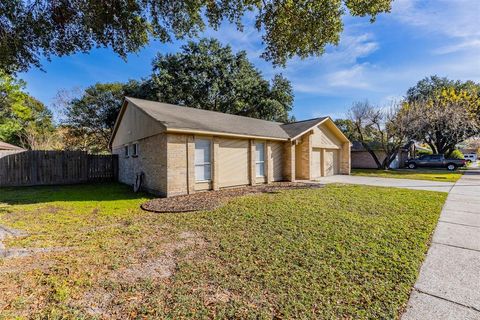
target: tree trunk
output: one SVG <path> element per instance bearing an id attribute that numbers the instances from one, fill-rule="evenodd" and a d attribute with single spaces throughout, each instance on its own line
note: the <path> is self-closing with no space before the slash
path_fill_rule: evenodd
<path id="1" fill-rule="evenodd" d="M 371 155 L 374 160 L 376 164 L 378 169 L 382 169 L 383 168 L 382 164 L 379 160 L 375 153 L 368 145 L 367 143 L 361 142 L 366 151 Z"/>
<path id="2" fill-rule="evenodd" d="M 387 152 L 387 154 L 384 161 L 384 169 L 387 170 L 388 170 L 392 162 L 394 161 L 398 154 L 399 150 L 394 150 L 396 151 L 392 151 L 389 155 Z"/>
<path id="3" fill-rule="evenodd" d="M 429 146 L 432 150 L 433 154 L 438 154 L 438 151 L 434 143 L 430 141 L 426 141 Z"/>

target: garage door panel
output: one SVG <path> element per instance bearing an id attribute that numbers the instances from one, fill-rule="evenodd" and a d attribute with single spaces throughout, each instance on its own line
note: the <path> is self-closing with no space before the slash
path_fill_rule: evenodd
<path id="1" fill-rule="evenodd" d="M 218 162 L 218 168 L 219 172 L 218 177 L 220 187 L 227 187 L 232 186 L 245 185 L 249 183 L 248 162 L 248 140 L 226 139 L 222 139 L 219 141 Z"/>
<path id="2" fill-rule="evenodd" d="M 312 150 L 311 172 L 311 178 L 315 180 L 315 179 L 319 179 L 321 176 L 321 151 L 319 150 Z"/>
<path id="3" fill-rule="evenodd" d="M 328 176 L 338 174 L 338 170 L 339 166 L 338 161 L 338 151 L 336 150 L 325 150 L 325 175 Z"/>
<path id="4" fill-rule="evenodd" d="M 271 154 L 272 158 L 273 174 L 273 181 L 282 181 L 283 179 L 283 143 L 277 142 L 271 142 Z"/>

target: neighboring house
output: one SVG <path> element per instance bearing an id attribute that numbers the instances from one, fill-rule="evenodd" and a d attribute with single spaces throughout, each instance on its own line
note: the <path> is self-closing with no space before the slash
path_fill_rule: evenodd
<path id="1" fill-rule="evenodd" d="M 464 154 L 472 154 L 476 155 L 477 153 L 477 149 L 473 148 L 459 148 L 460 151 Z"/>
<path id="2" fill-rule="evenodd" d="M 8 155 L 18 153 L 24 151 L 26 150 L 22 148 L 11 144 L 5 143 L 7 142 L 0 141 L 0 158 Z"/>
<path id="3" fill-rule="evenodd" d="M 465 159 L 472 162 L 476 162 L 478 159 L 477 150 L 473 148 L 459 148 L 459 149 L 462 153 Z"/>
<path id="4" fill-rule="evenodd" d="M 142 185 L 144 190 L 163 196 L 169 196 L 193 193 L 199 191 L 280 181 L 313 180 L 329 175 L 350 173 L 350 142 L 328 117 L 319 118 L 287 124 L 186 107 L 126 97 L 115 125 L 110 143 L 113 153 L 119 155 L 119 181 L 132 185 L 140 173 L 144 174 Z"/>
<path id="5" fill-rule="evenodd" d="M 355 169 L 377 169 L 378 167 L 375 161 L 372 156 L 363 146 L 359 141 L 355 141 L 352 143 L 351 154 L 351 167 Z M 412 141 L 403 147 L 398 153 L 394 161 L 390 164 L 390 168 L 395 169 L 404 167 L 404 162 L 409 158 L 413 158 L 418 147 Z M 385 152 L 379 148 L 371 147 L 380 162 L 384 160 L 386 156 Z"/>

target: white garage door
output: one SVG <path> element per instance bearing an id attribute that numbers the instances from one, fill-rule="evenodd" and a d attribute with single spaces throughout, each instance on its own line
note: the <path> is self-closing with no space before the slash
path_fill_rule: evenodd
<path id="1" fill-rule="evenodd" d="M 312 150 L 311 172 L 311 179 L 316 180 L 314 179 L 319 179 L 321 176 L 321 155 L 320 150 L 314 150 L 316 149 Z"/>
<path id="2" fill-rule="evenodd" d="M 219 173 L 218 177 L 219 181 L 219 187 L 226 187 L 242 185 L 246 185 L 249 183 L 248 162 L 248 149 L 249 145 L 248 140 L 226 139 L 222 139 L 219 141 L 218 162 L 218 167 Z"/>
<path id="3" fill-rule="evenodd" d="M 330 149 L 326 149 L 325 152 L 325 176 L 330 176 L 336 174 L 338 174 L 339 170 L 338 157 L 338 150 Z"/>

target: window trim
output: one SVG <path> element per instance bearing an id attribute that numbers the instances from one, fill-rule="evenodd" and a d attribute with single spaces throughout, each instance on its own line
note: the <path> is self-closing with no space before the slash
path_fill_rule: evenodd
<path id="1" fill-rule="evenodd" d="M 128 158 L 130 155 L 129 145 L 125 145 L 124 148 L 124 154 L 125 158 Z"/>
<path id="2" fill-rule="evenodd" d="M 134 142 L 136 143 L 132 143 L 132 151 L 131 156 L 134 157 L 138 157 L 139 153 L 138 152 L 138 142 Z"/>
<path id="3" fill-rule="evenodd" d="M 256 142 L 255 145 L 255 176 L 258 178 L 263 178 L 266 176 L 265 171 L 266 168 L 265 163 L 266 152 L 265 151 L 266 146 L 265 142 Z M 259 160 L 257 157 L 257 149 L 258 145 L 262 145 L 262 148 L 263 160 Z M 259 175 L 259 173 L 257 170 L 257 165 L 260 164 L 263 166 L 263 175 Z"/>
<path id="4" fill-rule="evenodd" d="M 197 141 L 208 141 L 209 147 L 209 160 L 211 160 L 207 162 L 197 163 L 197 158 L 194 156 L 195 182 L 196 183 L 200 183 L 211 182 L 212 180 L 212 160 L 213 146 L 212 139 L 206 138 L 195 138 L 195 148 L 194 146 L 195 152 L 195 156 L 196 154 L 196 149 Z M 208 179 L 199 180 L 197 177 L 196 173 L 197 171 L 197 167 L 201 167 L 205 168 L 206 165 L 210 168 L 209 173 L 210 171 L 210 175 Z"/>

